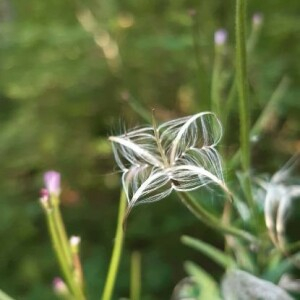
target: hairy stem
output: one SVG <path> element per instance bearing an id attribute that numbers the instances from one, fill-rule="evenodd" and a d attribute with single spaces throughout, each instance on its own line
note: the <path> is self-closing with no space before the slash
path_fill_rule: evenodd
<path id="1" fill-rule="evenodd" d="M 250 163 L 250 109 L 248 99 L 247 69 L 246 41 L 245 33 L 246 29 L 246 0 L 237 0 L 236 3 L 236 61 L 237 67 L 236 71 L 237 77 L 237 87 L 239 99 L 240 134 L 241 154 L 241 163 L 246 176 L 245 185 L 246 198 L 251 209 L 255 212 L 255 206 L 252 194 L 250 178 L 249 179 Z"/>
<path id="2" fill-rule="evenodd" d="M 240 126 L 241 127 L 240 134 L 240 138 L 242 154 L 241 160 L 244 171 L 248 172 L 250 165 L 250 151 L 249 130 L 250 124 L 249 108 L 248 97 L 247 74 L 246 47 L 245 33 L 246 23 L 245 25 L 246 11 L 246 0 L 236 0 L 236 44 L 237 84 L 239 99 Z"/>

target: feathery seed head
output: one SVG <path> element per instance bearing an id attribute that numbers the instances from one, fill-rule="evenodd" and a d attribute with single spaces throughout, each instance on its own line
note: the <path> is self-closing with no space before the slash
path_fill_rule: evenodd
<path id="1" fill-rule="evenodd" d="M 154 120 L 153 127 L 144 127 L 133 130 L 119 136 L 112 136 L 108 139 L 112 142 L 113 151 L 117 164 L 123 172 L 122 181 L 129 205 L 129 210 L 135 205 L 142 203 L 158 201 L 169 195 L 173 190 L 182 191 L 191 191 L 212 183 L 217 185 L 227 192 L 223 176 L 220 157 L 218 152 L 215 148 L 222 136 L 222 127 L 218 119 L 213 112 L 203 112 L 195 115 L 177 119 L 164 123 L 157 127 Z"/>
<path id="2" fill-rule="evenodd" d="M 273 175 L 270 182 L 266 186 L 266 195 L 264 207 L 265 222 L 271 239 L 273 243 L 279 247 L 284 248 L 284 239 L 285 227 L 287 219 L 293 200 L 300 197 L 300 186 L 298 185 L 288 184 L 289 179 L 291 171 L 295 166 L 299 159 L 299 155 L 295 155 L 277 172 Z"/>

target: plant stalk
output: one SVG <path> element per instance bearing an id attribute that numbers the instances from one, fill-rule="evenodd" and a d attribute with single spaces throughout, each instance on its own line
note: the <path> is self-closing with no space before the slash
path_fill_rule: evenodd
<path id="1" fill-rule="evenodd" d="M 9 296 L 1 290 L 0 291 L 0 300 L 15 300 Z"/>
<path id="2" fill-rule="evenodd" d="M 221 110 L 221 85 L 222 87 L 221 81 L 222 61 L 222 53 L 219 48 L 224 47 L 216 45 L 215 48 L 215 56 L 214 60 L 212 76 L 211 95 L 212 107 L 212 111 L 216 113 L 216 115 L 220 118 L 222 117 Z M 222 118 L 221 121 L 223 121 Z"/>
<path id="3" fill-rule="evenodd" d="M 54 222 L 59 240 L 61 245 L 64 256 L 69 266 L 72 266 L 72 258 L 71 249 L 69 243 L 69 241 L 62 218 L 59 205 L 59 199 L 55 196 L 51 196 L 51 201 L 53 213 Z"/>
<path id="4" fill-rule="evenodd" d="M 249 134 L 250 122 L 249 109 L 248 96 L 247 73 L 246 44 L 245 35 L 246 24 L 245 20 L 246 16 L 246 0 L 237 0 L 236 3 L 236 61 L 237 67 L 236 71 L 237 75 L 237 85 L 239 100 L 240 128 L 241 126 L 240 135 L 241 148 L 242 154 L 241 161 L 245 172 L 249 172 L 250 162 L 250 145 Z"/>
<path id="5" fill-rule="evenodd" d="M 122 249 L 124 236 L 123 225 L 123 219 L 125 214 L 127 201 L 126 200 L 126 196 L 124 191 L 121 192 L 118 216 L 117 223 L 115 239 L 112 255 L 105 284 L 101 300 L 111 300 L 119 265 Z"/>
<path id="6" fill-rule="evenodd" d="M 219 219 L 214 216 L 204 209 L 201 205 L 197 203 L 195 199 L 191 198 L 189 194 L 181 192 L 177 192 L 181 200 L 186 207 L 199 219 L 208 226 L 214 229 L 216 229 L 222 232 L 222 233 L 232 235 L 245 240 L 251 243 L 253 243 L 257 244 L 257 242 L 256 238 L 247 232 L 231 226 L 229 225 L 222 224 Z"/>
<path id="7" fill-rule="evenodd" d="M 131 282 L 130 289 L 130 300 L 140 300 L 141 286 L 141 257 L 140 252 L 136 251 L 135 250 L 132 254 L 131 259 L 131 279 L 130 284 Z"/>
<path id="8" fill-rule="evenodd" d="M 54 250 L 56 254 L 60 267 L 68 285 L 70 289 L 76 300 L 83 300 L 86 298 L 85 297 L 81 289 L 76 283 L 73 276 L 71 267 L 68 263 L 65 256 L 59 235 L 57 230 L 56 221 L 54 214 L 54 210 L 52 208 L 46 210 L 46 215 L 48 227 L 52 242 Z"/>
<path id="9" fill-rule="evenodd" d="M 250 169 L 250 110 L 248 98 L 247 68 L 246 38 L 245 36 L 246 32 L 246 0 L 237 0 L 236 3 L 236 60 L 237 88 L 239 99 L 240 134 L 241 154 L 241 164 L 246 176 L 245 185 L 246 196 L 249 206 L 252 210 L 255 218 L 256 214 L 255 205 L 252 194 L 251 184 L 249 175 Z"/>

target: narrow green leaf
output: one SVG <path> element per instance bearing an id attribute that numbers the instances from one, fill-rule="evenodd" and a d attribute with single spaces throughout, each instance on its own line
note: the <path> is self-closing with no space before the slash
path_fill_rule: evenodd
<path id="1" fill-rule="evenodd" d="M 257 271 L 257 267 L 254 262 L 251 258 L 251 256 L 249 252 L 249 249 L 236 239 L 234 242 L 234 246 L 232 250 L 234 252 L 236 263 L 242 269 L 255 274 Z"/>
<path id="2" fill-rule="evenodd" d="M 234 260 L 229 256 L 223 253 L 223 252 L 216 248 L 204 242 L 194 238 L 187 236 L 182 236 L 181 241 L 186 245 L 197 250 L 198 250 L 204 254 L 209 257 L 219 265 L 224 268 L 226 269 L 234 266 L 235 264 Z"/>

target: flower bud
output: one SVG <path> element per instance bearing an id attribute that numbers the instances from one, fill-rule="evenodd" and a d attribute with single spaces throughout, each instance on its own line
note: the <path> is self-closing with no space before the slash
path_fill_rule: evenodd
<path id="1" fill-rule="evenodd" d="M 49 195 L 48 190 L 43 188 L 44 189 L 41 189 L 40 193 L 40 197 L 39 199 L 40 203 L 43 208 L 43 209 L 47 210 L 50 209 Z"/>
<path id="2" fill-rule="evenodd" d="M 55 277 L 53 280 L 53 286 L 54 292 L 58 295 L 63 296 L 68 294 L 68 289 L 66 285 L 62 279 L 58 277 Z"/>
<path id="3" fill-rule="evenodd" d="M 78 249 L 81 241 L 81 238 L 78 236 L 71 236 L 70 241 L 69 239 L 71 249 L 73 253 L 78 253 Z"/>
<path id="4" fill-rule="evenodd" d="M 44 180 L 45 186 L 50 195 L 52 194 L 56 196 L 59 196 L 60 192 L 60 173 L 59 173 L 55 171 L 49 171 L 44 174 Z"/>

